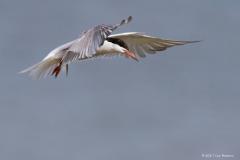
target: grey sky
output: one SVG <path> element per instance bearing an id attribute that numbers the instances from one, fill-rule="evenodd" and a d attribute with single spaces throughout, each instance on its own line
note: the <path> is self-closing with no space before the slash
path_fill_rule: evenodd
<path id="1" fill-rule="evenodd" d="M 144 2 L 123 0 L 119 1 L 63 0 L 46 1 L 22 0 L 0 0 L 0 71 L 1 75 L 0 92 L 0 159 L 5 160 L 77 160 L 81 159 L 92 160 L 175 160 L 202 160 L 201 153 L 224 154 L 233 154 L 235 157 L 228 160 L 239 159 L 240 135 L 239 120 L 240 107 L 239 43 L 240 13 L 239 9 L 240 1 L 231 1 L 223 0 L 215 1 L 203 0 L 199 1 L 187 0 L 149 0 Z M 119 29 L 115 33 L 127 31 L 138 31 L 164 38 L 184 40 L 204 40 L 200 43 L 171 48 L 162 55 L 148 56 L 139 63 L 120 57 L 85 61 L 70 65 L 69 77 L 62 75 L 59 79 L 49 78 L 45 80 L 34 81 L 23 75 L 15 74 L 19 71 L 39 61 L 50 51 L 59 45 L 76 38 L 82 31 L 100 23 L 115 23 L 130 15 L 134 17 L 130 24 Z"/>

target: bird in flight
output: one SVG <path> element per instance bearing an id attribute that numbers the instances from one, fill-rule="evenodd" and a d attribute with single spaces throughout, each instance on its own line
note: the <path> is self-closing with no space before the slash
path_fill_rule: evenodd
<path id="1" fill-rule="evenodd" d="M 67 75 L 68 71 L 68 66 L 71 62 L 103 56 L 110 56 L 121 55 L 133 60 L 138 61 L 139 58 L 144 58 L 147 52 L 149 54 L 154 54 L 160 51 L 166 50 L 167 48 L 179 45 L 182 45 L 190 43 L 198 42 L 200 41 L 186 41 L 168 40 L 150 36 L 143 33 L 137 32 L 129 32 L 117 34 L 110 34 L 115 30 L 121 26 L 128 23 L 133 19 L 130 15 L 128 18 L 121 21 L 120 23 L 112 25 L 98 25 L 82 33 L 79 38 L 64 44 L 56 48 L 49 53 L 43 60 L 36 64 L 20 72 L 21 73 L 26 73 L 30 76 L 36 79 L 50 75 L 58 77 L 60 72 L 64 68 Z"/>

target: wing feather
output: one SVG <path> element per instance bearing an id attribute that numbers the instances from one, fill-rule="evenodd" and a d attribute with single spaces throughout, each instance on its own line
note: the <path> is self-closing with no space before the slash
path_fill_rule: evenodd
<path id="1" fill-rule="evenodd" d="M 131 51 L 138 54 L 139 57 L 145 57 L 147 52 L 149 54 L 154 54 L 160 51 L 166 50 L 167 48 L 172 47 L 178 45 L 183 45 L 189 43 L 200 42 L 198 41 L 184 41 L 168 40 L 155 37 L 149 36 L 143 33 L 135 32 L 129 32 L 125 33 L 110 35 L 109 38 L 114 38 L 122 40 L 124 42 L 125 42 L 129 49 Z"/>
<path id="2" fill-rule="evenodd" d="M 106 25 L 102 24 L 92 28 L 87 31 L 83 32 L 80 37 L 81 38 L 76 39 L 72 45 L 70 46 L 66 52 L 65 56 L 63 58 L 63 62 L 66 63 L 78 59 L 84 59 L 93 57 L 96 53 L 96 50 L 103 44 L 105 39 L 116 29 L 120 26 L 121 26 L 128 23 L 132 20 L 132 17 L 130 16 L 126 19 L 122 20 L 119 24 L 111 25 Z"/>

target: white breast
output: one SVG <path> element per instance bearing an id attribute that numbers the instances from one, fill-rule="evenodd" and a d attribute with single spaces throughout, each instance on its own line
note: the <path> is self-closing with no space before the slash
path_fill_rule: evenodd
<path id="1" fill-rule="evenodd" d="M 100 48 L 97 49 L 97 54 L 101 54 L 114 53 L 122 53 L 126 50 L 124 48 L 116 44 L 110 42 L 106 40 L 105 40 L 103 44 Z"/>

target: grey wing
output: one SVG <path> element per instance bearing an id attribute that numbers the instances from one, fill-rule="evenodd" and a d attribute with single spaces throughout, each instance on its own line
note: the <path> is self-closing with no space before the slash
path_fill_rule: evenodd
<path id="1" fill-rule="evenodd" d="M 178 45 L 183 45 L 189 43 L 200 42 L 198 41 L 182 41 L 170 40 L 162 39 L 146 35 L 142 33 L 136 32 L 128 32 L 126 33 L 125 33 L 110 35 L 109 38 L 114 38 L 122 40 L 127 46 L 129 50 L 137 54 L 141 57 L 145 57 L 146 55 L 146 53 L 153 54 L 157 53 L 158 51 L 162 51 L 168 49 L 166 48 L 172 47 Z"/>
<path id="2" fill-rule="evenodd" d="M 119 24 L 111 25 L 99 25 L 81 34 L 80 38 L 76 39 L 72 45 L 66 50 L 65 55 L 63 58 L 63 62 L 67 63 L 74 60 L 81 59 L 85 59 L 93 57 L 96 53 L 96 51 L 103 43 L 106 38 L 116 29 L 120 26 L 124 24 L 126 24 L 130 22 L 132 18 L 130 15 L 127 19 L 122 20 Z"/>

